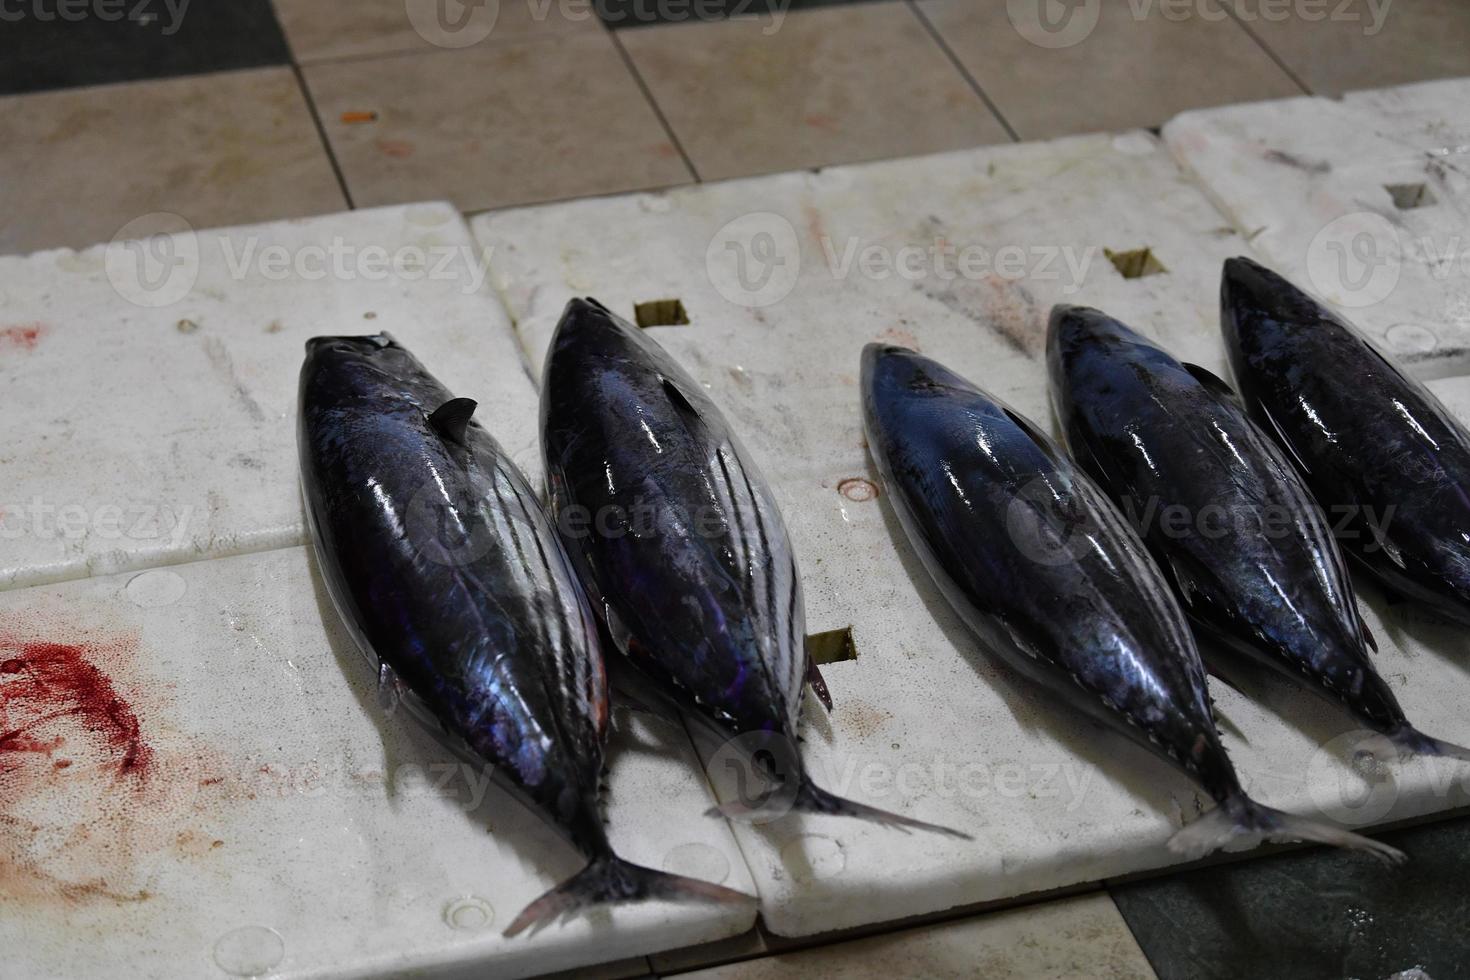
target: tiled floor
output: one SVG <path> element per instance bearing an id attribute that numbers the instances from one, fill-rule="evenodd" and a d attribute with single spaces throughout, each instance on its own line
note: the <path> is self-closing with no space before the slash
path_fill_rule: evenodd
<path id="1" fill-rule="evenodd" d="M 970 0 L 595 0 L 362 0 L 351 5 L 295 0 L 253 0 L 192 6 L 172 0 L 100 4 L 62 18 L 43 0 L 32 0 L 0 21 L 0 251 L 13 252 L 106 239 L 131 218 L 165 209 L 203 226 L 357 206 L 444 197 L 472 210 L 920 153 L 982 143 L 1159 124 L 1182 109 L 1315 91 L 1330 92 L 1470 72 L 1470 5 L 1460 0 L 1267 4 L 1252 0 L 1057 3 L 1053 0 L 977 3 Z"/>
<path id="2" fill-rule="evenodd" d="M 1461 0 L 1268 4 L 1261 0 L 1087 2 L 938 0 L 722 0 L 706 3 L 636 0 L 358 0 L 250 0 L 196 5 L 166 0 L 90 5 L 76 17 L 55 16 L 52 2 L 0 5 L 0 255 L 107 240 L 135 217 L 167 210 L 200 228 L 394 202 L 446 197 L 468 211 L 1088 131 L 1159 125 L 1184 108 L 1470 74 L 1470 5 Z M 1402 832 L 1392 841 L 1418 859 L 1393 879 L 1353 856 L 1311 851 L 1225 865 L 951 922 L 795 951 L 761 934 L 578 973 L 582 980 L 703 970 L 711 977 L 862 976 L 1318 976 L 1467 975 L 1470 951 L 1446 942 L 1466 916 L 1461 896 L 1470 823 L 1453 822 Z"/>

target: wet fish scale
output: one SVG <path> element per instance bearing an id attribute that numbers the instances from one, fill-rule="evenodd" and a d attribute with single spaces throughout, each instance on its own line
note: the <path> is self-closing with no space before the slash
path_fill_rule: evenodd
<path id="1" fill-rule="evenodd" d="M 1221 291 L 1222 331 L 1242 396 L 1253 417 L 1283 447 L 1322 506 L 1335 516 L 1344 515 L 1344 546 L 1393 591 L 1418 600 L 1463 623 L 1470 623 L 1470 434 L 1423 384 L 1403 373 L 1345 320 L 1275 273 L 1245 258 L 1226 262 Z"/>
<path id="2" fill-rule="evenodd" d="M 867 441 L 900 522 L 940 590 L 988 651 L 1070 707 L 1130 737 L 1190 775 L 1219 805 L 1171 838 L 1170 847 L 1189 855 L 1201 855 L 1235 838 L 1306 838 L 1366 849 L 1393 860 L 1399 853 L 1356 835 L 1264 807 L 1245 795 L 1216 731 L 1202 664 L 1182 611 L 1143 543 L 1099 489 L 1028 420 L 938 363 L 903 348 L 871 344 L 863 352 L 862 387 Z"/>
<path id="3" fill-rule="evenodd" d="M 542 386 L 543 445 L 556 523 L 628 669 L 619 680 L 640 688 L 637 695 L 683 711 L 721 737 L 767 733 L 766 751 L 748 753 L 782 789 L 778 794 L 723 804 L 718 812 L 738 818 L 776 817 L 789 810 L 856 816 L 881 823 L 963 835 L 836 797 L 812 783 L 796 749 L 798 715 L 809 671 L 800 584 L 794 553 L 772 493 L 712 401 L 666 352 L 638 329 L 590 299 L 570 301 L 549 347 Z M 610 533 L 595 526 L 600 516 L 640 514 L 649 515 L 644 533 Z"/>
<path id="4" fill-rule="evenodd" d="M 1307 680 L 1380 731 L 1387 732 L 1405 723 L 1393 693 L 1371 667 L 1351 584 L 1326 519 L 1287 459 L 1247 417 L 1226 384 L 1195 365 L 1184 365 L 1124 325 L 1095 310 L 1067 306 L 1054 311 L 1049 347 L 1053 397 L 1071 450 L 1117 504 L 1143 522 L 1144 537 L 1194 621 L 1247 657 Z"/>
<path id="5" fill-rule="evenodd" d="M 301 376 L 299 439 L 303 487 L 314 545 L 333 601 L 357 643 L 380 671 L 381 693 L 398 702 L 463 757 L 488 765 L 495 781 L 532 808 L 590 861 L 582 871 L 530 904 L 505 932 L 509 936 L 596 903 L 657 897 L 743 903 L 748 897 L 726 888 L 630 864 L 612 852 L 602 822 L 598 796 L 608 725 L 608 694 L 597 626 L 554 530 L 525 480 L 493 438 L 470 419 L 475 403 L 451 396 L 409 352 L 385 335 L 310 340 Z"/>

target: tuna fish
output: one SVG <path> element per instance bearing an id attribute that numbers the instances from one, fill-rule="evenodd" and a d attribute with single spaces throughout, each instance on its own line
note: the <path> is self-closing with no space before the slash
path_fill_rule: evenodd
<path id="1" fill-rule="evenodd" d="M 605 832 L 598 798 L 608 726 L 608 695 L 596 624 L 553 528 L 523 477 L 495 440 L 471 418 L 476 403 L 452 396 L 412 354 L 386 334 L 362 337 L 320 337 L 309 341 L 301 377 L 298 443 L 307 516 L 320 567 L 337 610 L 363 652 L 379 670 L 380 691 L 390 704 L 400 704 L 464 758 L 485 764 L 495 782 L 535 811 L 590 862 L 583 871 L 530 904 L 505 932 L 509 936 L 593 904 L 655 898 L 745 902 L 750 898 L 732 890 L 631 864 L 614 854 Z"/>
<path id="2" fill-rule="evenodd" d="M 1233 840 L 1302 839 L 1367 850 L 1390 860 L 1403 857 L 1394 849 L 1335 827 L 1269 808 L 1247 796 L 1219 739 L 1200 656 L 1182 611 L 1139 537 L 1098 488 L 1031 421 L 936 362 L 903 348 L 871 344 L 863 352 L 861 383 L 868 444 L 900 523 L 938 587 L 988 652 L 1071 708 L 1125 735 L 1184 772 L 1218 804 L 1174 835 L 1168 845 L 1176 852 L 1197 857 Z"/>
<path id="3" fill-rule="evenodd" d="M 1470 624 L 1470 434 L 1424 385 L 1404 374 L 1349 323 L 1274 272 L 1248 259 L 1238 257 L 1225 262 L 1221 293 L 1222 331 L 1240 392 L 1254 419 L 1278 441 L 1338 528 L 1341 544 L 1394 593 L 1422 602 L 1461 623 Z"/>
<path id="4" fill-rule="evenodd" d="M 715 810 L 733 818 L 771 819 L 785 810 L 851 816 L 884 824 L 963 835 L 835 796 L 813 782 L 794 747 L 805 680 L 812 676 L 805 646 L 802 594 L 794 553 L 773 494 L 713 402 L 670 356 L 646 334 L 591 299 L 573 299 L 567 306 L 547 352 L 542 391 L 543 439 L 551 507 L 590 597 L 622 657 L 616 660 L 618 685 L 651 707 L 674 708 L 733 746 L 750 746 L 749 761 L 766 783 L 757 799 L 736 799 Z"/>
<path id="5" fill-rule="evenodd" d="M 1465 750 L 1428 738 L 1413 727 L 1370 659 L 1371 636 L 1360 616 L 1350 579 L 1326 518 L 1287 458 L 1250 419 L 1227 384 L 1204 368 L 1180 362 L 1125 325 L 1092 308 L 1058 306 L 1051 313 L 1048 345 L 1053 402 L 1072 455 L 1139 529 L 1195 626 L 1241 656 L 1279 671 L 1344 708 L 1363 726 L 1408 752 L 1466 757 Z"/>

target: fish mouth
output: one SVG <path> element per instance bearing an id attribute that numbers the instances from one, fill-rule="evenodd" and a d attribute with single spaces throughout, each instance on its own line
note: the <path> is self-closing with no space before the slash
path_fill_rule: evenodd
<path id="1" fill-rule="evenodd" d="M 1048 319 L 1048 333 L 1047 346 L 1049 351 L 1072 350 L 1081 345 L 1105 342 L 1153 345 L 1127 325 L 1098 309 L 1080 305 L 1058 304 L 1053 306 Z"/>
<path id="2" fill-rule="evenodd" d="M 320 336 L 311 338 L 306 341 L 305 350 L 310 355 L 326 348 L 342 353 L 371 354 L 380 350 L 401 347 L 393 336 L 384 331 L 374 335 L 362 335 Z"/>
<path id="3" fill-rule="evenodd" d="M 1280 302 L 1281 297 L 1296 294 L 1300 292 L 1281 276 L 1264 266 L 1247 257 L 1239 256 L 1224 260 L 1221 277 L 1221 306 L 1226 309 L 1249 307 L 1259 309 L 1269 309 Z"/>

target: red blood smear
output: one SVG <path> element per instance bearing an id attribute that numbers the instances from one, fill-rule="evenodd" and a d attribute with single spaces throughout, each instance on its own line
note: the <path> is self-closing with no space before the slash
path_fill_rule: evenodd
<path id="1" fill-rule="evenodd" d="M 0 328 L 0 339 L 8 345 L 27 350 L 34 349 L 45 330 L 44 324 L 39 323 L 30 323 Z"/>
<path id="2" fill-rule="evenodd" d="M 51 752 L 63 743 L 64 735 L 49 739 L 32 737 L 32 730 L 57 724 L 76 726 L 110 754 L 117 775 L 144 779 L 154 754 L 143 736 L 133 708 L 117 693 L 110 679 L 87 658 L 85 647 L 33 641 L 17 648 L 19 655 L 0 662 L 0 749 L 0 764 L 9 752 Z"/>

